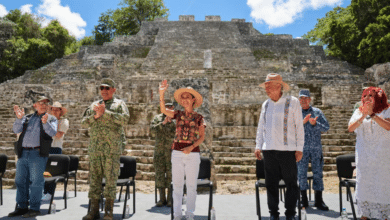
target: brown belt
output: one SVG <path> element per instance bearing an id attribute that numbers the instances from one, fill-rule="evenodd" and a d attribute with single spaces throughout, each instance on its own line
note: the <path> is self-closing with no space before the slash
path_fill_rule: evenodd
<path id="1" fill-rule="evenodd" d="M 31 150 L 38 149 L 41 147 L 39 146 L 35 147 L 23 147 L 24 150 Z"/>

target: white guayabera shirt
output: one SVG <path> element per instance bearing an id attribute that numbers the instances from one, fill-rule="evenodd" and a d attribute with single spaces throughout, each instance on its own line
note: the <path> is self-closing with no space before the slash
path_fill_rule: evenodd
<path id="1" fill-rule="evenodd" d="M 299 101 L 296 97 L 284 95 L 276 102 L 270 99 L 267 100 L 263 103 L 258 125 L 256 140 L 256 149 L 265 150 L 292 151 L 303 151 L 304 141 L 304 133 L 302 111 Z"/>

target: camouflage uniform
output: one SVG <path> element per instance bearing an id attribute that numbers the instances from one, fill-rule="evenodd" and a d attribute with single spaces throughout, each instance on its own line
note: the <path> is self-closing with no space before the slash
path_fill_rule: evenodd
<path id="1" fill-rule="evenodd" d="M 95 112 L 93 110 L 94 106 L 101 101 L 94 102 L 84 113 L 82 121 L 82 125 L 89 128 L 90 142 L 88 150 L 89 154 L 90 168 L 90 188 L 88 197 L 91 199 L 99 199 L 102 192 L 101 186 L 102 184 L 102 178 L 105 177 L 106 183 L 104 194 L 105 198 L 114 200 L 116 196 L 116 182 L 119 175 L 120 167 L 120 156 L 126 141 L 123 126 L 126 125 L 130 117 L 128 109 L 124 101 L 114 98 L 110 100 L 104 101 L 106 108 L 104 113 L 99 119 L 94 119 Z"/>
<path id="2" fill-rule="evenodd" d="M 166 117 L 163 113 L 158 115 L 156 115 L 152 121 L 151 128 L 155 133 L 156 139 L 154 154 L 155 180 L 156 178 L 155 183 L 157 188 L 169 188 L 172 180 L 171 161 L 171 147 L 175 136 L 175 132 L 176 126 L 174 122 L 168 123 L 164 125 L 162 123 Z"/>

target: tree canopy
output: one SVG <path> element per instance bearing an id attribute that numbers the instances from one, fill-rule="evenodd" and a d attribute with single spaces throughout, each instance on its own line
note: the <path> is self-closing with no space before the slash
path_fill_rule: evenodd
<path id="1" fill-rule="evenodd" d="M 7 42 L 7 46 L 2 55 L 2 59 L 0 61 L 0 70 L 2 73 L 0 76 L 0 82 L 14 78 L 23 75 L 26 70 L 34 70 L 39 68 L 52 62 L 57 58 L 62 58 L 70 45 L 77 40 L 74 37 L 69 35 L 68 31 L 56 20 L 51 21 L 47 27 L 43 28 L 41 26 L 39 17 L 35 15 L 27 13 L 22 14 L 20 10 L 15 9 L 5 16 L 6 19 L 15 23 L 14 29 L 15 29 L 14 35 Z"/>
<path id="2" fill-rule="evenodd" d="M 123 7 L 113 10 L 109 10 L 101 14 L 99 18 L 99 24 L 95 28 L 94 33 L 97 45 L 101 45 L 105 42 L 110 42 L 115 35 L 132 35 L 137 34 L 140 28 L 142 21 L 152 21 L 158 17 L 168 17 L 168 9 L 166 9 L 164 4 L 162 0 L 122 0 L 119 5 Z"/>
<path id="3" fill-rule="evenodd" d="M 337 7 L 327 13 L 325 17 L 319 19 L 314 29 L 303 36 L 311 42 L 321 46 L 326 46 L 325 50 L 327 54 L 347 61 L 363 68 L 367 68 L 377 63 L 390 62 L 390 7 L 387 0 L 352 0 L 350 5 L 345 8 Z"/>

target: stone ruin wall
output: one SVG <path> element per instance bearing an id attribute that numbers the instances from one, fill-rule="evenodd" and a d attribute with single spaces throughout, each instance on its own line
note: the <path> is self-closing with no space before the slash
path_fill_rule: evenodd
<path id="1" fill-rule="evenodd" d="M 154 180 L 153 153 L 154 141 L 150 134 L 149 124 L 153 116 L 158 113 L 158 83 L 167 78 L 171 83 L 166 96 L 173 100 L 173 91 L 180 87 L 192 85 L 205 97 L 205 103 L 199 111 L 206 116 L 208 126 L 206 132 L 208 136 L 202 146 L 203 154 L 213 159 L 213 180 L 246 180 L 255 178 L 254 142 L 262 102 L 268 99 L 265 91 L 258 86 L 269 72 L 276 72 L 282 75 L 285 81 L 290 84 L 292 89 L 289 94 L 296 96 L 301 88 L 308 88 L 312 93 L 314 105 L 322 109 L 331 125 L 331 130 L 323 136 L 325 166 L 324 170 L 331 175 L 335 175 L 335 156 L 353 152 L 355 136 L 346 132 L 347 122 L 352 114 L 353 104 L 358 101 L 361 91 L 361 85 L 365 80 L 362 70 L 345 62 L 328 59 L 321 48 L 309 45 L 308 40 L 292 39 L 291 35 L 264 36 L 243 19 L 234 19 L 230 22 L 221 21 L 219 16 L 206 17 L 206 21 L 194 21 L 193 16 L 182 16 L 179 21 L 169 21 L 162 19 L 152 22 L 143 22 L 140 32 L 134 36 L 121 36 L 102 46 L 85 46 L 79 52 L 60 59 L 36 71 L 26 71 L 25 75 L 1 84 L 0 113 L 1 120 L 0 153 L 5 153 L 11 158 L 7 168 L 6 183 L 12 184 L 15 172 L 15 158 L 12 145 L 16 137 L 12 132 L 12 125 L 15 119 L 12 108 L 15 104 L 31 107 L 23 103 L 24 95 L 29 89 L 48 92 L 53 99 L 65 104 L 68 109 L 70 128 L 65 137 L 64 153 L 80 156 L 80 163 L 78 180 L 81 184 L 87 182 L 89 168 L 87 151 L 88 145 L 88 130 L 81 127 L 80 122 L 82 114 L 92 101 L 100 99 L 97 83 L 104 77 L 112 77 L 118 85 L 116 96 L 124 100 L 129 108 L 131 118 L 125 130 L 128 141 L 124 154 L 137 157 L 138 180 Z M 211 68 L 204 68 L 206 50 L 211 50 Z"/>

